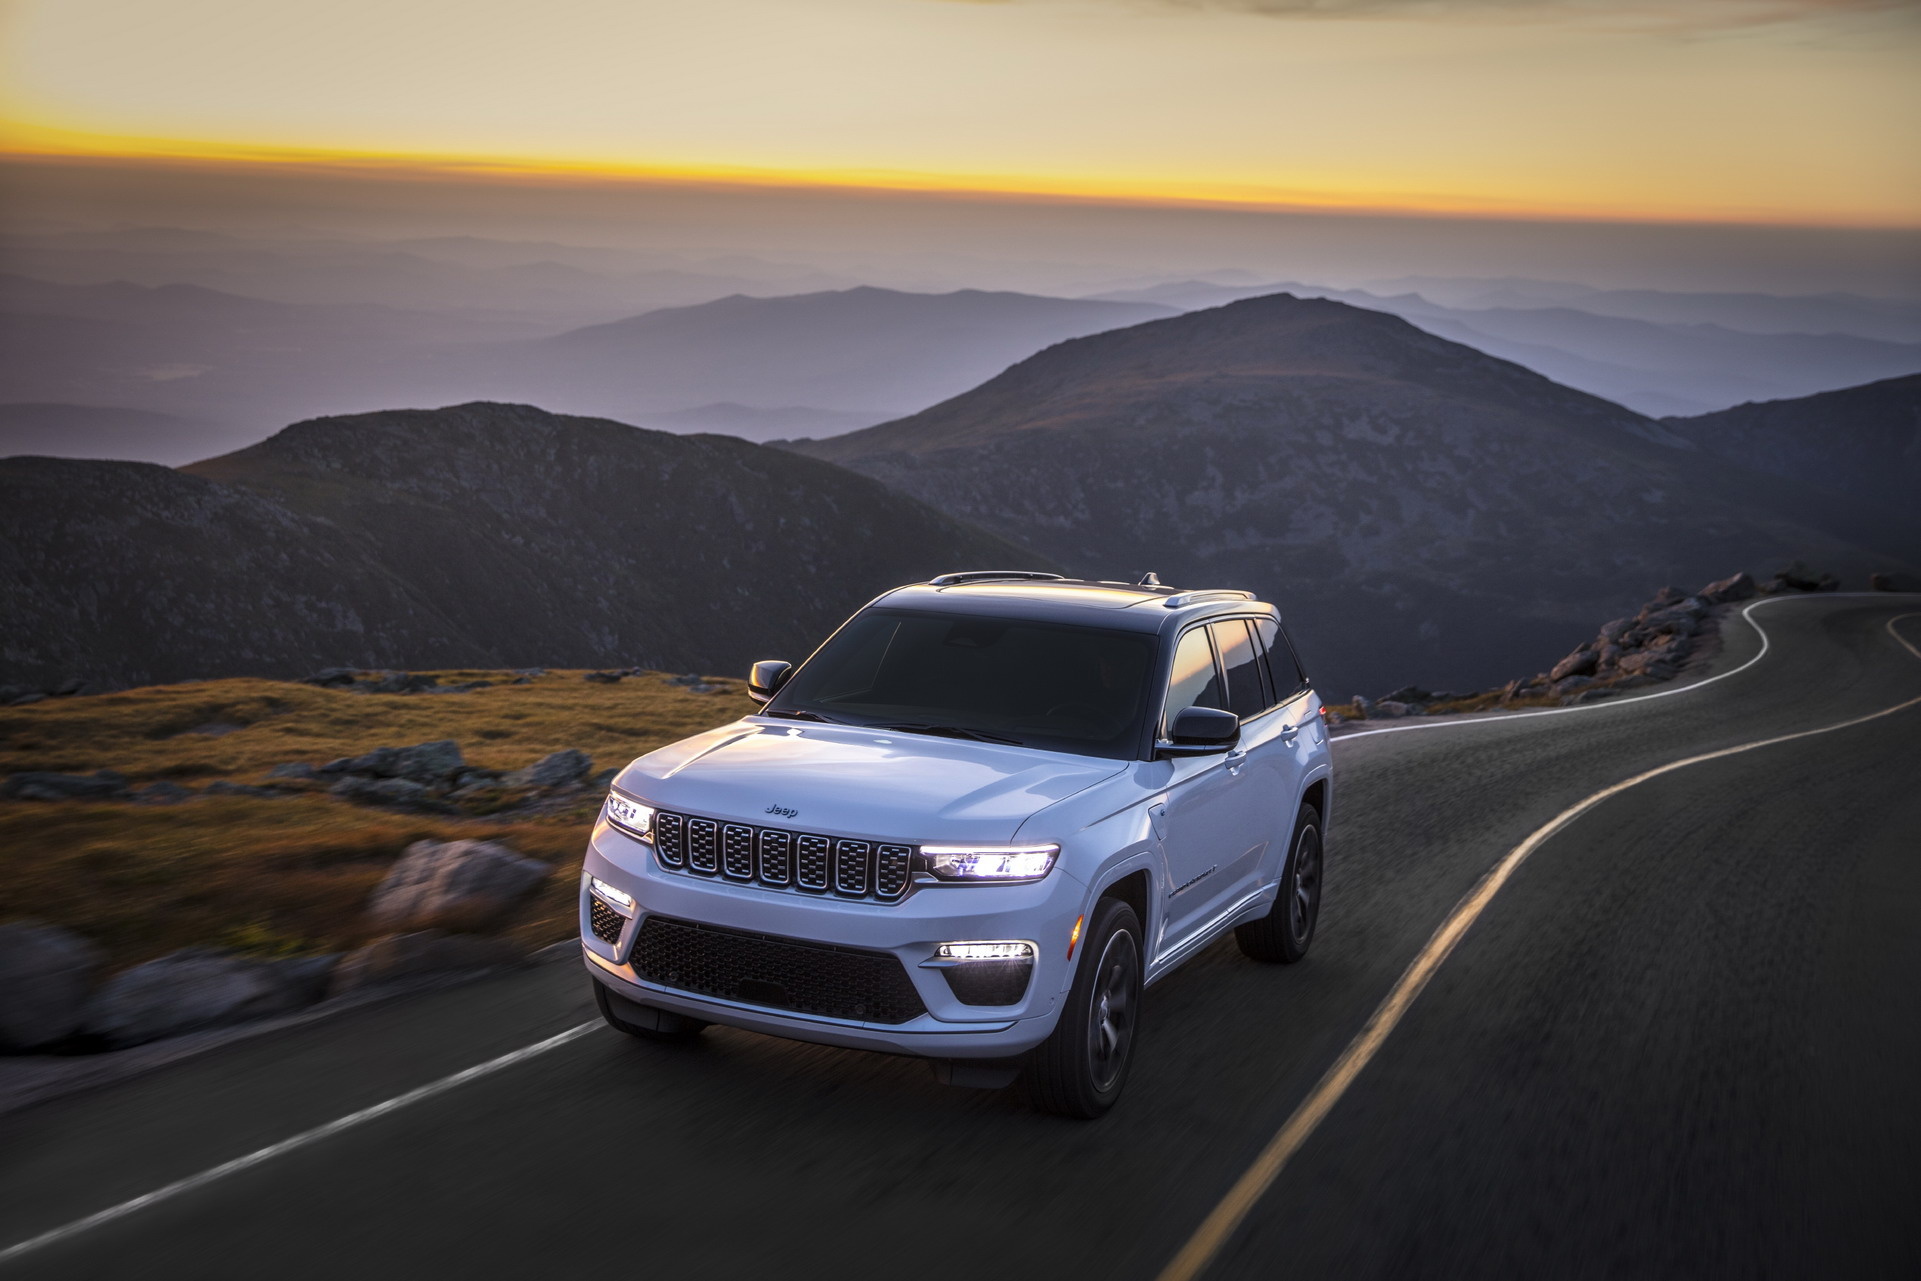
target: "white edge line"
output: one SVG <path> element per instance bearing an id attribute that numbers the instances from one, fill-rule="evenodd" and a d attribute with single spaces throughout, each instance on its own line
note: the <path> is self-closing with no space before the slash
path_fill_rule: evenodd
<path id="1" fill-rule="evenodd" d="M 386 1115 L 527 1060 L 572 1041 L 601 1026 L 598 1021 L 580 1024 L 556 1035 L 482 1063 L 162 1187 L 0 1250 L 0 1264 L 69 1238 Z"/>
<path id="2" fill-rule="evenodd" d="M 1597 711 L 1644 704 L 1659 698 L 1690 693 L 1738 674 L 1759 662 L 1770 651 L 1769 637 L 1750 616 L 1756 609 L 1771 604 L 1800 601 L 1857 598 L 1887 600 L 1908 593 L 1864 592 L 1835 592 L 1765 597 L 1741 609 L 1740 616 L 1760 637 L 1763 646 L 1755 655 L 1737 667 L 1702 680 L 1660 691 L 1570 706 L 1467 716 L 1447 715 L 1436 719 L 1344 733 L 1328 733 L 1328 742 L 1334 744 L 1372 735 L 1488 723 L 1506 723 L 1534 717 Z"/>
<path id="3" fill-rule="evenodd" d="M 1355 1037 L 1157 1277 L 1157 1281 L 1195 1281 L 1211 1264 L 1278 1178 L 1282 1170 L 1376 1054 L 1449 955 L 1520 865 L 1557 833 L 1607 799 L 1654 778 L 1694 765 L 1762 748 L 1860 725 L 1921 705 L 1920 696 L 1881 710 L 1816 728 L 1737 745 L 1671 762 L 1610 785 L 1569 806 L 1514 847 L 1460 900 Z M 1918 659 L 1921 649 L 1900 635 L 1894 624 L 1921 614 L 1909 613 L 1890 618 L 1884 627 L 1892 637 Z"/>

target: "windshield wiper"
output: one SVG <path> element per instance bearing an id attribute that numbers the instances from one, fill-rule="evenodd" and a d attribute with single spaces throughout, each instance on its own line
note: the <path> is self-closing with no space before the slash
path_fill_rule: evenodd
<path id="1" fill-rule="evenodd" d="M 804 709 L 780 709 L 778 710 L 763 710 L 757 714 L 767 716 L 806 720 L 834 724 L 846 724 L 813 711 Z"/>
<path id="2" fill-rule="evenodd" d="M 993 734 L 964 727 L 911 722 L 869 725 L 868 728 L 885 730 L 911 732 L 1017 746 L 1024 745 L 1022 740 Z"/>

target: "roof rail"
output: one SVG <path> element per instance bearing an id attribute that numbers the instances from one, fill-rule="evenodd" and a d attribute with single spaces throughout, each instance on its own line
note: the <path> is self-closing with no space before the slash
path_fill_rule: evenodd
<path id="1" fill-rule="evenodd" d="M 1063 575 L 1036 571 L 1003 570 L 999 571 L 967 571 L 944 574 L 928 580 L 930 586 L 943 587 L 981 581 L 1014 579 L 1019 580 L 1042 580 L 1065 581 Z"/>
<path id="2" fill-rule="evenodd" d="M 1182 608 L 1203 600 L 1217 599 L 1253 600 L 1254 596 L 1252 592 L 1230 589 L 1206 589 L 1179 593 L 1165 598 L 1162 602 L 1165 608 L 1173 609 Z"/>

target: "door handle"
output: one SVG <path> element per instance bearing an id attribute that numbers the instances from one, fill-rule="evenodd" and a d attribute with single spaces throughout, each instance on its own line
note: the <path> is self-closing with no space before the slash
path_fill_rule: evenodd
<path id="1" fill-rule="evenodd" d="M 1291 742 L 1297 737 L 1299 730 L 1299 726 L 1286 726 L 1279 732 L 1278 737 L 1282 742 Z"/>
<path id="2" fill-rule="evenodd" d="M 1245 763 L 1248 754 L 1246 748 L 1235 748 L 1227 753 L 1224 759 L 1225 766 L 1230 773 L 1237 773 Z"/>

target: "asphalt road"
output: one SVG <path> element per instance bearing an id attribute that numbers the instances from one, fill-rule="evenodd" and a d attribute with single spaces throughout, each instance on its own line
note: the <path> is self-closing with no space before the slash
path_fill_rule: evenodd
<path id="1" fill-rule="evenodd" d="M 1148 993 L 1140 1057 L 1121 1106 L 1097 1124 L 1038 1117 L 1012 1096 L 939 1087 L 923 1065 L 713 1029 L 693 1048 L 656 1047 L 598 1029 L 525 1061 L 5 1262 L 0 1275 L 242 1277 L 655 1275 L 685 1277 L 1154 1278 L 1341 1055 L 1451 910 L 1491 867 L 1561 810 L 1608 785 L 1686 757 L 1832 724 L 1921 697 L 1921 663 L 1887 628 L 1921 646 L 1921 598 L 1879 596 L 1771 601 L 1754 615 L 1771 642 L 1760 662 L 1692 691 L 1568 713 L 1342 739 L 1321 935 L 1303 965 L 1260 967 L 1224 941 Z M 1921 705 L 1855 726 L 1685 767 L 1612 796 L 1550 838 L 1516 872 L 1207 1268 L 1206 1277 L 1916 1277 L 1921 1266 Z M 28 1238 L 592 1019 L 586 977 L 565 963 L 373 1009 L 233 1047 L 114 1088 L 0 1118 L 0 1248 Z M 1716 671 L 1733 671 L 1759 651 L 1758 634 L 1730 621 Z"/>

